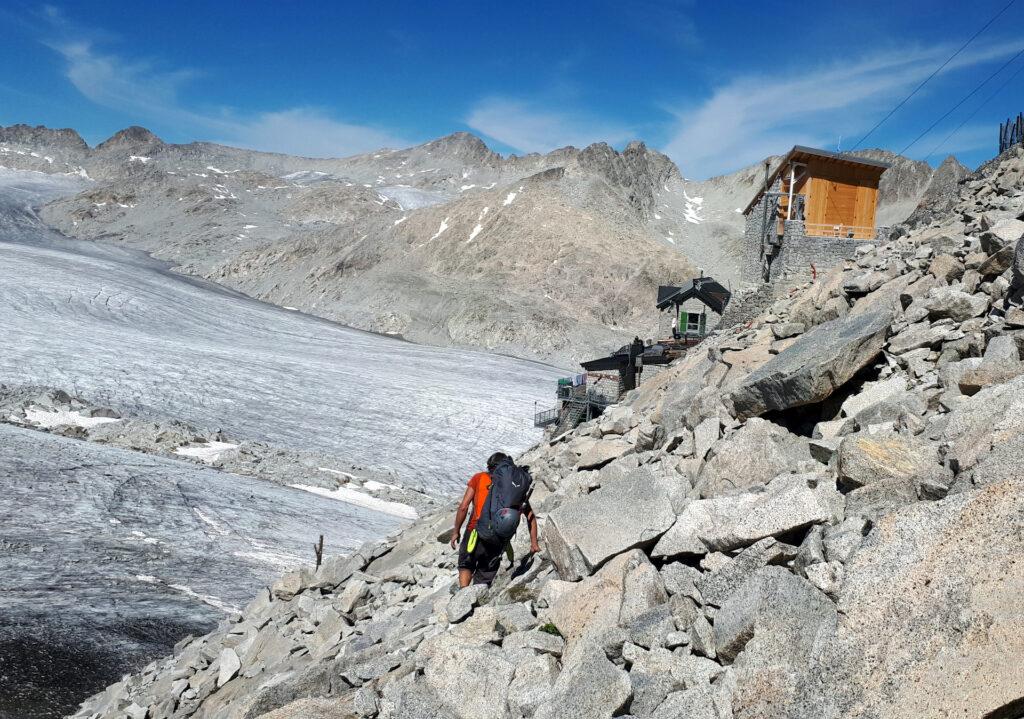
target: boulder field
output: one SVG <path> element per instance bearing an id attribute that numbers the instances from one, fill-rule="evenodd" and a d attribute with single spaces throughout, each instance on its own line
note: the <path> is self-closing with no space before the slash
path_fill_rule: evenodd
<path id="1" fill-rule="evenodd" d="M 961 183 L 952 211 L 927 227 L 897 233 L 885 244 L 864 243 L 852 259 L 812 284 L 792 289 L 749 323 L 724 328 L 599 417 L 520 456 L 538 481 L 532 502 L 542 521 L 542 554 L 529 558 L 523 531 L 514 543 L 517 558 L 490 589 L 453 589 L 455 555 L 446 544 L 453 512 L 434 513 L 396 536 L 286 575 L 208 635 L 182 640 L 174 653 L 85 701 L 77 717 L 401 718 L 486 719 L 638 717 L 705 719 L 917 719 L 948 717 L 1011 719 L 1024 715 L 1024 535 L 1024 377 L 1022 312 L 1014 304 L 1024 288 L 1021 206 L 1024 156 L 1014 149 Z"/>

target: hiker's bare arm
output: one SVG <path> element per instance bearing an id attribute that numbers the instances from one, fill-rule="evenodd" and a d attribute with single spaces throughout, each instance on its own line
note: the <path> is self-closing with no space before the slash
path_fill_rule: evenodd
<path id="1" fill-rule="evenodd" d="M 450 541 L 452 548 L 456 548 L 460 538 L 460 533 L 474 495 L 474 487 L 468 486 L 456 512 L 455 522 Z"/>
<path id="2" fill-rule="evenodd" d="M 533 553 L 540 553 L 540 548 L 538 540 L 538 524 L 536 516 L 531 507 L 527 503 L 526 512 L 531 543 L 531 547 L 530 551 Z"/>

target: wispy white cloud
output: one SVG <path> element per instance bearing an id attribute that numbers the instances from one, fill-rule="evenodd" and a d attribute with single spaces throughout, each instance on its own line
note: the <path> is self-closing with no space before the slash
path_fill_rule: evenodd
<path id="1" fill-rule="evenodd" d="M 544 109 L 536 103 L 509 97 L 491 96 L 482 99 L 473 106 L 465 121 L 468 126 L 489 137 L 522 152 L 545 152 L 570 145 L 581 147 L 596 142 L 603 141 L 613 145 L 618 145 L 634 137 L 634 132 L 627 127 L 595 118 L 581 113 Z"/>
<path id="2" fill-rule="evenodd" d="M 394 148 L 407 147 L 412 143 L 380 128 L 335 120 L 322 111 L 315 108 L 294 108 L 281 111 L 263 113 L 249 120 L 232 123 L 230 132 L 222 142 L 252 149 L 271 150 L 288 154 L 313 157 L 328 157 L 366 152 L 383 148 Z"/>
<path id="3" fill-rule="evenodd" d="M 181 99 L 182 90 L 200 74 L 192 69 L 163 69 L 151 61 L 126 58 L 98 50 L 90 31 L 75 27 L 56 8 L 45 6 L 42 15 L 48 23 L 54 36 L 44 42 L 64 59 L 66 77 L 83 96 L 98 105 L 121 111 L 143 122 L 174 124 L 223 143 L 253 149 L 316 157 L 336 157 L 366 152 L 386 147 L 401 147 L 413 144 L 386 129 L 334 119 L 325 111 L 311 107 L 295 107 L 244 115 L 231 108 L 220 108 L 213 111 L 190 107 Z"/>
<path id="4" fill-rule="evenodd" d="M 834 148 L 842 135 L 844 148 L 857 141 L 901 96 L 923 80 L 951 52 L 948 46 L 881 52 L 852 61 L 770 75 L 748 75 L 737 78 L 716 89 L 706 101 L 692 109 L 669 110 L 675 115 L 675 129 L 663 150 L 690 176 L 703 177 L 731 171 L 799 143 Z M 945 68 L 944 73 L 1011 55 L 1023 46 L 1020 41 L 992 45 L 961 54 Z"/>

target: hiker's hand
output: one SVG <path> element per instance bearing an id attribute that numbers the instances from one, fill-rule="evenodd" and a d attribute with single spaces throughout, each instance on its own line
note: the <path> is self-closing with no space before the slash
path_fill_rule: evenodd
<path id="1" fill-rule="evenodd" d="M 532 554 L 536 554 L 540 553 L 541 549 L 538 543 L 535 541 L 531 543 L 530 551 Z"/>
<path id="2" fill-rule="evenodd" d="M 453 529 L 451 534 L 450 545 L 453 549 L 457 549 L 460 537 L 458 530 Z"/>

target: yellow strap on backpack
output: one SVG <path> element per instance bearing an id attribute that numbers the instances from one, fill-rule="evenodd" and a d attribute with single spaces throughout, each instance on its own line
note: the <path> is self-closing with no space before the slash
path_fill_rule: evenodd
<path id="1" fill-rule="evenodd" d="M 469 539 L 467 543 L 467 553 L 472 554 L 475 548 L 477 542 L 478 534 L 476 529 L 472 529 Z"/>

